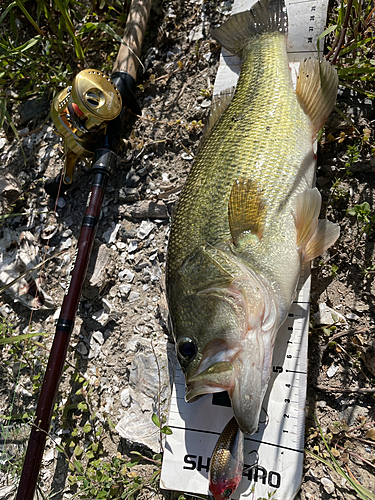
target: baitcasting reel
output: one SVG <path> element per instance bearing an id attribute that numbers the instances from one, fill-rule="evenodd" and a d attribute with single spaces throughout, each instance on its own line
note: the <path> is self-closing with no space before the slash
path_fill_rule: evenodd
<path id="1" fill-rule="evenodd" d="M 51 109 L 52 119 L 59 135 L 64 139 L 65 161 L 63 173 L 63 183 L 68 186 L 72 183 L 75 164 L 78 157 L 87 159 L 93 158 L 97 136 L 104 133 L 108 122 L 114 119 L 120 114 L 122 107 L 122 101 L 121 96 L 115 84 L 105 75 L 100 71 L 92 69 L 86 69 L 77 74 L 71 85 L 63 90 L 54 98 Z"/>

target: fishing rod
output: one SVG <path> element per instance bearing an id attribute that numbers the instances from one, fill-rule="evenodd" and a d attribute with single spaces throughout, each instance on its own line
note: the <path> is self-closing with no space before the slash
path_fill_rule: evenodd
<path id="1" fill-rule="evenodd" d="M 51 113 L 58 132 L 63 138 L 66 156 L 62 175 L 46 184 L 46 191 L 53 195 L 66 191 L 72 183 L 74 166 L 78 157 L 93 158 L 92 167 L 92 181 L 73 264 L 68 288 L 62 305 L 37 407 L 35 421 L 32 427 L 17 493 L 16 500 L 33 500 L 46 439 L 50 426 L 54 406 L 78 306 L 100 214 L 107 182 L 117 162 L 117 152 L 121 138 L 124 111 L 126 107 L 137 114 L 142 113 L 134 97 L 136 78 L 142 44 L 153 0 L 132 0 L 125 28 L 123 39 L 110 79 L 100 71 L 86 68 L 76 76 L 71 86 L 63 90 L 54 100 Z"/>

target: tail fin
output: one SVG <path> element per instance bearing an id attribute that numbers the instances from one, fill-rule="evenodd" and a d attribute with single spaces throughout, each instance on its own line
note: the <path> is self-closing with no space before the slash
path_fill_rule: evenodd
<path id="1" fill-rule="evenodd" d="M 231 52 L 240 56 L 243 48 L 251 38 L 262 33 L 278 31 L 282 33 L 286 33 L 288 28 L 288 21 L 285 4 L 285 0 L 260 0 L 248 11 L 242 12 L 231 16 L 223 25 L 216 29 L 212 30 L 212 36 L 224 47 Z"/>

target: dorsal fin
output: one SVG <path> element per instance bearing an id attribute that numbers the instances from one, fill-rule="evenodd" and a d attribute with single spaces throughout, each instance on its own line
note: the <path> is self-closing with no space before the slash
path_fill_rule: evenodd
<path id="1" fill-rule="evenodd" d="M 274 32 L 287 33 L 288 20 L 284 0 L 260 0 L 248 11 L 241 12 L 233 15 L 222 25 L 219 28 L 212 30 L 211 34 L 221 45 L 231 52 L 240 56 L 243 48 L 251 38 L 257 35 L 268 32 Z"/>
<path id="2" fill-rule="evenodd" d="M 218 95 L 214 96 L 211 107 L 211 113 L 209 117 L 208 124 L 207 122 L 205 133 L 209 134 L 212 129 L 225 110 L 228 106 L 232 99 L 235 92 L 235 87 L 231 87 L 223 91 Z"/>
<path id="3" fill-rule="evenodd" d="M 201 139 L 195 154 L 196 156 L 200 150 L 206 139 L 221 116 L 228 106 L 232 99 L 235 91 L 235 87 L 231 87 L 223 91 L 218 95 L 214 97 L 211 106 L 211 112 L 207 122 Z"/>

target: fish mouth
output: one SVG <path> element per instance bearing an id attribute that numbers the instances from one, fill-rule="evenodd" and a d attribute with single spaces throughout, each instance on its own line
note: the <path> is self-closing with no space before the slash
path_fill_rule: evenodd
<path id="1" fill-rule="evenodd" d="M 230 397 L 234 415 L 242 432 L 251 435 L 257 431 L 262 404 L 270 376 L 273 346 L 259 335 L 253 335 L 238 349 L 219 350 L 220 345 L 216 342 L 214 354 L 203 357 L 198 369 L 186 381 L 186 401 L 191 402 L 206 394 L 227 391 Z M 220 341 L 222 349 L 224 343 L 228 348 L 226 342 Z"/>
<path id="2" fill-rule="evenodd" d="M 206 345 L 202 358 L 196 370 L 191 376 L 186 379 L 186 389 L 185 398 L 187 402 L 191 402 L 203 395 L 231 390 L 235 382 L 235 375 L 232 362 L 238 353 L 240 347 L 230 347 L 227 342 L 221 339 L 214 339 Z"/>
<path id="3" fill-rule="evenodd" d="M 206 369 L 195 374 L 186 381 L 186 393 L 185 398 L 188 403 L 194 401 L 204 394 L 208 394 L 231 390 L 234 383 L 234 369 L 232 364 L 228 360 L 214 363 Z"/>

